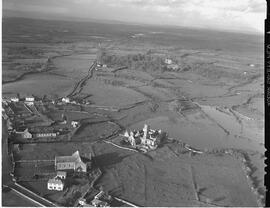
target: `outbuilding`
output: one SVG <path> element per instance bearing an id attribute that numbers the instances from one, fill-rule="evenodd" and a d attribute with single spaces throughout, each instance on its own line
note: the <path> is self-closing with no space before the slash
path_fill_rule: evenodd
<path id="1" fill-rule="evenodd" d="M 57 177 L 61 179 L 66 179 L 67 173 L 64 171 L 57 171 Z"/>

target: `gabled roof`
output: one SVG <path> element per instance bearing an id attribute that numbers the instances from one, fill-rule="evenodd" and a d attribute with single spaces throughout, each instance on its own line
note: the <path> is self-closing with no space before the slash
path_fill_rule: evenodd
<path id="1" fill-rule="evenodd" d="M 66 176 L 68 174 L 64 171 L 57 171 L 57 176 Z"/>
<path id="2" fill-rule="evenodd" d="M 54 179 L 50 179 L 49 178 L 48 183 L 52 183 L 55 184 L 62 185 L 63 183 L 61 180 L 53 178 Z"/>
<path id="3" fill-rule="evenodd" d="M 80 155 L 79 156 L 79 151 L 77 151 L 70 156 L 57 156 L 55 157 L 56 163 L 59 162 L 82 162 Z"/>

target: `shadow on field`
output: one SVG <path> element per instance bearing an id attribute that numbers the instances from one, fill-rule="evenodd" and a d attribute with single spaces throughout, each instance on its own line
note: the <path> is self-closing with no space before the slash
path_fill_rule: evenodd
<path id="1" fill-rule="evenodd" d="M 127 156 L 119 156 L 119 154 L 114 152 L 115 153 L 109 153 L 101 155 L 95 156 L 93 159 L 94 165 L 98 167 L 108 167 L 115 164 L 119 163 Z"/>

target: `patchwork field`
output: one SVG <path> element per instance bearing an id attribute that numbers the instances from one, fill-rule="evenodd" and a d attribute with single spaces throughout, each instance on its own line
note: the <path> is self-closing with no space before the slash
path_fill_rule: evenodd
<path id="1" fill-rule="evenodd" d="M 101 186 L 113 196 L 117 196 L 141 206 L 259 206 L 264 203 L 265 198 L 257 195 L 265 196 L 264 179 L 264 102 L 263 52 L 263 36 L 249 35 L 202 30 L 198 33 L 188 29 L 178 28 L 146 27 L 135 25 L 131 26 L 119 24 L 58 22 L 51 21 L 10 18 L 3 22 L 3 97 L 9 97 L 18 94 L 29 94 L 41 97 L 46 96 L 55 99 L 70 95 L 71 99 L 80 98 L 88 103 L 78 104 L 39 106 L 46 116 L 54 120 L 61 120 L 64 113 L 69 123 L 73 120 L 81 120 L 80 128 L 74 130 L 70 142 L 23 144 L 21 149 L 14 151 L 14 160 L 53 160 L 56 155 L 69 155 L 78 150 L 83 155 L 95 154 L 94 163 L 104 171 L 96 186 Z M 110 136 L 116 136 L 126 130 L 142 129 L 144 124 L 149 124 L 152 129 L 161 129 L 167 132 L 170 138 L 183 142 L 208 153 L 191 156 L 175 144 L 166 144 L 157 150 L 144 154 L 118 148 L 102 140 L 110 141 Z M 236 149 L 244 154 L 251 169 L 250 182 L 240 160 L 226 154 L 210 154 L 211 151 L 219 152 L 225 149 Z M 61 196 L 47 191 L 44 182 L 25 182 L 27 187 L 55 201 Z M 30 175 L 35 166 L 27 167 L 21 164 L 17 170 L 19 175 Z M 163 63 L 166 58 L 172 59 L 177 64 L 177 69 L 170 69 Z M 95 62 L 107 58 L 107 67 L 96 67 Z M 70 206 L 72 202 L 63 200 L 62 206 Z M 7 199 L 9 194 L 3 193 L 7 204 L 14 204 Z M 8 157 L 3 157 L 8 168 Z M 105 51 L 104 57 L 99 57 L 101 51 Z M 53 37 L 48 28 L 53 28 Z M 8 170 L 4 175 L 7 179 Z"/>

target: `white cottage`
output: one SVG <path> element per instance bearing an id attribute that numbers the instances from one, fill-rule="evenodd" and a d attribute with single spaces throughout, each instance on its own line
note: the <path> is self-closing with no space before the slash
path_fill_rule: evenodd
<path id="1" fill-rule="evenodd" d="M 64 187 L 64 184 L 62 180 L 55 178 L 51 179 L 49 179 L 47 185 L 48 190 L 50 190 L 63 191 Z"/>

